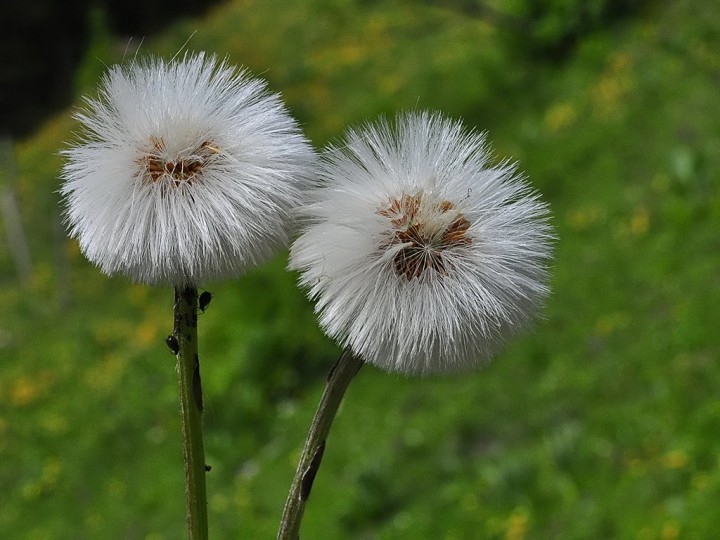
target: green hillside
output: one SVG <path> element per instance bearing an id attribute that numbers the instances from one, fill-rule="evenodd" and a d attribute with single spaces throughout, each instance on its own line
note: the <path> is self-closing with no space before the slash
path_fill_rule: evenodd
<path id="1" fill-rule="evenodd" d="M 96 13 L 93 46 L 78 76 L 78 94 L 91 92 L 105 66 L 134 55 L 160 54 L 169 59 L 182 48 L 210 51 L 265 77 L 284 98 L 318 148 L 341 134 L 345 127 L 403 109 L 438 109 L 488 133 L 498 158 L 514 158 L 551 207 L 558 237 L 550 300 L 532 332 L 512 344 L 487 369 L 458 378 L 406 379 L 366 366 L 351 386 L 332 433 L 302 526 L 304 539 L 686 539 L 714 539 L 720 527 L 720 179 L 720 2 L 656 2 L 588 29 L 559 53 L 504 21 L 468 8 L 473 2 L 403 2 L 388 0 L 233 0 L 220 5 L 201 20 L 184 20 L 143 43 L 105 36 L 103 18 Z M 17 175 L 3 176 L 18 202 L 32 261 L 32 273 L 21 283 L 3 229 L 0 261 L 0 539 L 178 539 L 184 537 L 184 490 L 174 359 L 162 341 L 172 329 L 172 291 L 107 278 L 85 260 L 60 227 L 57 190 L 60 155 L 76 128 L 68 111 L 48 121 L 36 135 L 16 143 Z M 237 281 L 202 284 L 216 295 L 199 325 L 206 409 L 205 425 L 211 538 L 274 538 L 287 490 L 325 375 L 340 351 L 322 333 L 283 255 Z"/>

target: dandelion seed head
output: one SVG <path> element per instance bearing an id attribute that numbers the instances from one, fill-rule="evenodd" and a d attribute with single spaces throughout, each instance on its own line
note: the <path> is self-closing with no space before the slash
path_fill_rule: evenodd
<path id="1" fill-rule="evenodd" d="M 168 62 L 153 58 L 111 68 L 102 80 L 96 97 L 86 99 L 86 106 L 75 115 L 82 129 L 81 139 L 66 151 L 61 192 L 71 236 L 76 237 L 84 254 L 107 274 L 124 274 L 136 282 L 186 284 L 237 275 L 270 257 L 277 250 L 287 246 L 293 225 L 291 210 L 300 203 L 305 189 L 313 183 L 314 151 L 277 95 L 268 91 L 266 82 L 215 58 L 199 53 Z"/>
<path id="2" fill-rule="evenodd" d="M 434 113 L 408 113 L 391 122 L 383 120 L 348 132 L 340 145 L 327 147 L 319 164 L 323 185 L 311 191 L 310 202 L 301 209 L 303 232 L 291 248 L 290 267 L 300 271 L 300 283 L 316 303 L 320 323 L 326 333 L 369 362 L 387 370 L 410 374 L 452 373 L 487 363 L 509 338 L 525 328 L 548 293 L 547 280 L 553 233 L 548 221 L 548 209 L 511 162 L 492 163 L 484 135 L 465 129 L 461 124 Z"/>

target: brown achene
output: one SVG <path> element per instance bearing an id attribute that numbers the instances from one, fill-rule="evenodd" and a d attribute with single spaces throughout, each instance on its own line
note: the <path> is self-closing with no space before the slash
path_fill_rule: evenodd
<path id="1" fill-rule="evenodd" d="M 423 192 L 412 195 L 403 194 L 400 198 L 392 201 L 387 208 L 379 210 L 378 214 L 389 219 L 395 230 L 390 241 L 390 245 L 401 244 L 405 246 L 398 251 L 393 260 L 395 272 L 399 276 L 404 276 L 409 280 L 420 277 L 426 270 L 432 269 L 444 276 L 448 274 L 448 261 L 444 258 L 443 251 L 453 247 L 471 244 L 472 240 L 467 235 L 470 223 L 455 207 L 450 201 L 434 202 L 425 201 Z"/>
<path id="2" fill-rule="evenodd" d="M 176 187 L 185 182 L 192 184 L 195 176 L 200 172 L 212 155 L 221 153 L 219 149 L 209 141 L 205 141 L 185 158 L 180 158 L 173 160 L 163 159 L 162 155 L 165 150 L 165 144 L 162 138 L 152 137 L 152 150 L 137 160 L 138 164 L 144 167 L 144 178 L 148 181 L 153 183 L 165 178 L 171 179 L 171 185 Z"/>

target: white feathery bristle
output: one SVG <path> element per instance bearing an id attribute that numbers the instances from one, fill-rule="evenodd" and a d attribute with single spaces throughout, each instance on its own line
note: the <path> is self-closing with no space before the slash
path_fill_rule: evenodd
<path id="1" fill-rule="evenodd" d="M 485 364 L 506 340 L 525 326 L 549 291 L 547 265 L 551 256 L 553 236 L 548 208 L 509 162 L 492 166 L 484 135 L 464 129 L 462 124 L 433 113 L 409 113 L 399 116 L 393 125 L 383 120 L 348 133 L 340 145 L 327 148 L 319 163 L 322 185 L 311 191 L 308 204 L 299 210 L 304 230 L 291 248 L 290 267 L 300 271 L 300 283 L 315 301 L 323 331 L 369 362 L 390 371 L 412 374 L 450 373 Z"/>
<path id="2" fill-rule="evenodd" d="M 123 274 L 135 281 L 149 283 L 189 284 L 236 275 L 264 260 L 289 243 L 292 209 L 299 204 L 304 190 L 312 183 L 315 153 L 277 94 L 269 93 L 266 82 L 199 52 L 168 62 L 156 58 L 111 68 L 101 82 L 98 96 L 76 115 L 83 129 L 83 140 L 62 153 L 66 156 L 61 191 L 71 235 L 77 239 L 84 254 L 107 274 Z"/>

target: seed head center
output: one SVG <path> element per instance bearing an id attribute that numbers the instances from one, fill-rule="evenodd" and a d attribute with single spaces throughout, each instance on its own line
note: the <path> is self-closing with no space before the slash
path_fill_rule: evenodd
<path id="1" fill-rule="evenodd" d="M 165 141 L 159 137 L 151 137 L 151 149 L 136 161 L 141 167 L 142 177 L 149 183 L 163 181 L 166 185 L 177 187 L 183 183 L 192 184 L 195 179 L 212 156 L 220 153 L 220 149 L 210 141 L 204 141 L 196 148 L 180 152 L 175 156 L 169 158 Z"/>
<path id="2" fill-rule="evenodd" d="M 471 244 L 472 240 L 467 234 L 470 223 L 449 200 L 435 201 L 421 192 L 414 195 L 403 194 L 400 198 L 391 201 L 389 205 L 379 210 L 378 214 L 389 219 L 393 230 L 388 246 L 403 245 L 393 259 L 395 272 L 399 276 L 404 276 L 409 280 L 420 277 L 425 271 L 432 269 L 446 276 L 450 265 L 442 252 L 454 247 Z"/>

